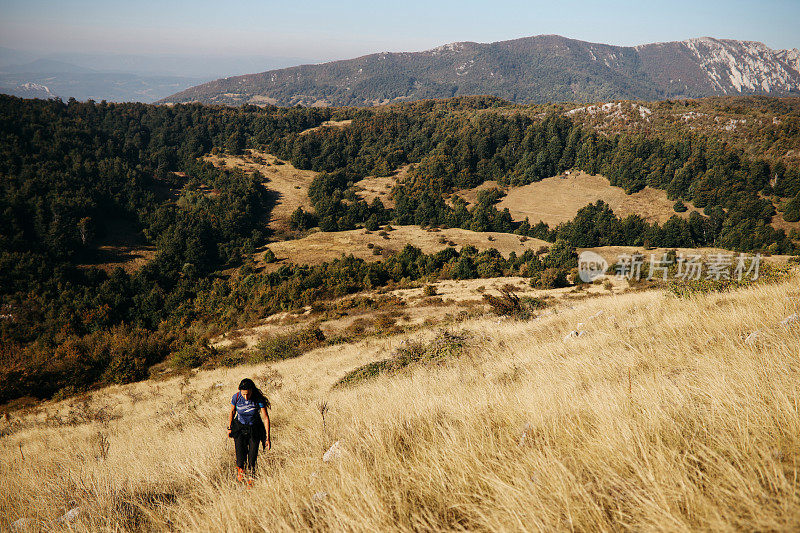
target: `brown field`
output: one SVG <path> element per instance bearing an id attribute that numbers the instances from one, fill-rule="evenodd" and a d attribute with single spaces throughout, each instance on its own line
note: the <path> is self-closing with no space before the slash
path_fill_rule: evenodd
<path id="1" fill-rule="evenodd" d="M 778 212 L 772 217 L 771 224 L 774 228 L 779 229 L 783 229 L 788 236 L 793 230 L 800 233 L 800 222 L 789 222 L 785 221 L 781 212 Z"/>
<path id="2" fill-rule="evenodd" d="M 510 189 L 507 194 L 497 205 L 498 209 L 508 208 L 515 221 L 527 217 L 532 225 L 542 221 L 552 226 L 571 220 L 579 209 L 598 200 L 602 200 L 608 204 L 618 216 L 623 217 L 633 214 L 637 214 L 650 222 L 662 223 L 675 214 L 686 219 L 694 208 L 686 201 L 689 210 L 683 213 L 676 213 L 673 209 L 674 201 L 668 199 L 664 191 L 648 187 L 629 196 L 622 188 L 611 186 L 605 177 L 598 175 L 590 175 L 581 171 L 574 171 L 566 177 L 552 177 L 524 186 Z"/>
<path id="3" fill-rule="evenodd" d="M 549 244 L 545 241 L 529 238 L 525 239 L 513 234 L 490 232 L 476 232 L 455 228 L 429 231 L 416 226 L 397 226 L 388 233 L 388 239 L 383 237 L 377 232 L 367 232 L 363 229 L 338 232 L 315 232 L 301 239 L 276 242 L 269 245 L 279 261 L 301 264 L 317 264 L 336 259 L 344 255 L 350 255 L 367 260 L 380 260 L 381 256 L 373 254 L 373 249 L 368 248 L 368 244 L 379 246 L 389 253 L 402 251 L 406 244 L 412 244 L 426 253 L 433 253 L 446 248 L 451 240 L 459 248 L 465 245 L 473 245 L 480 250 L 495 248 L 506 256 L 513 250 L 519 255 L 528 249 L 536 250 Z M 264 257 L 262 252 L 257 259 Z"/>
<path id="4" fill-rule="evenodd" d="M 0 529 L 31 531 L 487 531 L 797 531 L 800 526 L 800 388 L 800 323 L 782 321 L 797 310 L 798 278 L 681 300 L 655 290 L 588 299 L 530 322 L 484 318 L 453 324 L 450 331 L 463 337 L 464 354 L 338 388 L 332 386 L 352 369 L 386 358 L 413 340 L 427 345 L 436 334 L 434 329 L 323 347 L 293 360 L 203 371 L 111 388 L 17 412 L 0 424 Z M 225 434 L 226 412 L 240 378 L 251 376 L 271 399 L 272 450 L 259 455 L 259 476 L 250 490 L 236 484 L 232 444 Z M 340 456 L 323 462 L 323 453 L 339 441 Z M 575 329 L 586 332 L 579 338 L 566 336 Z M 67 510 L 76 510 L 71 521 L 62 518 Z"/>
<path id="5" fill-rule="evenodd" d="M 221 155 L 210 155 L 203 158 L 218 167 L 240 168 L 248 172 L 258 171 L 266 178 L 263 186 L 276 195 L 276 203 L 271 213 L 269 225 L 273 230 L 285 230 L 288 226 L 288 221 L 292 212 L 301 206 L 306 210 L 311 210 L 311 204 L 307 194 L 308 188 L 317 173 L 312 171 L 296 169 L 291 163 L 275 164 L 278 160 L 275 156 L 254 150 L 249 150 L 241 156 Z"/>
<path id="6" fill-rule="evenodd" d="M 354 184 L 357 191 L 357 195 L 368 203 L 371 203 L 375 198 L 379 198 L 387 208 L 394 208 L 395 204 L 391 196 L 392 190 L 397 183 L 404 181 L 412 165 L 406 165 L 393 172 L 391 176 L 382 176 L 380 177 L 372 176 L 362 179 Z"/>

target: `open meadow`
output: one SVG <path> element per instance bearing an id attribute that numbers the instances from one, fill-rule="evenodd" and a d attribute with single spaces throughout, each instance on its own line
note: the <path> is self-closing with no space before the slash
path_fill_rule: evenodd
<path id="1" fill-rule="evenodd" d="M 295 359 L 267 364 L 191 372 L 181 376 L 111 387 L 60 402 L 47 402 L 4 420 L 0 454 L 0 527 L 34 531 L 67 528 L 74 531 L 242 531 L 595 530 L 603 531 L 796 530 L 800 525 L 800 412 L 800 319 L 800 287 L 797 276 L 736 291 L 677 298 L 660 289 L 590 298 L 528 321 L 484 318 L 457 323 L 444 332 L 436 328 L 320 348 Z M 252 376 L 272 400 L 272 452 L 261 453 L 259 478 L 250 490 L 236 484 L 232 446 L 224 431 L 230 396 L 244 376 Z M 426 354 L 405 367 L 389 365 L 336 386 L 346 374 L 366 364 L 415 352 Z M 72 521 L 58 520 L 73 509 Z M 338 441 L 337 452 L 322 456 Z"/>

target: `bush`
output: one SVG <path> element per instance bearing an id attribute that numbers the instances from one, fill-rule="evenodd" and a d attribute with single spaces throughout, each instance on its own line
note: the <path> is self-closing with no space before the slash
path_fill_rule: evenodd
<path id="1" fill-rule="evenodd" d="M 381 374 L 389 374 L 396 373 L 405 368 L 415 364 L 441 363 L 449 359 L 459 357 L 463 354 L 467 345 L 468 337 L 464 334 L 441 330 L 433 340 L 427 343 L 420 341 L 408 341 L 396 349 L 388 359 L 363 365 L 348 373 L 336 383 L 335 387 L 347 386 L 373 378 Z"/>
<path id="2" fill-rule="evenodd" d="M 436 286 L 434 285 L 426 285 L 423 289 L 423 294 L 425 297 L 429 297 L 436 296 L 437 294 Z"/>
<path id="3" fill-rule="evenodd" d="M 679 199 L 674 203 L 673 208 L 675 212 L 680 213 L 686 212 L 688 208 L 687 207 L 682 201 L 682 200 Z"/>
<path id="4" fill-rule="evenodd" d="M 545 301 L 539 298 L 529 297 L 520 298 L 508 288 L 503 288 L 499 297 L 487 294 L 483 295 L 483 300 L 490 305 L 494 313 L 500 316 L 505 316 L 521 320 L 526 320 L 535 316 L 533 311 L 546 307 Z"/>
<path id="5" fill-rule="evenodd" d="M 252 358 L 253 362 L 276 361 L 284 359 L 295 358 L 312 349 L 322 345 L 325 340 L 323 332 L 316 326 L 311 326 L 282 335 L 268 336 L 260 341 L 257 346 L 257 350 Z"/>
<path id="6" fill-rule="evenodd" d="M 199 367 L 203 363 L 210 357 L 211 351 L 208 346 L 196 343 L 186 345 L 172 355 L 171 364 L 174 368 L 183 369 L 187 369 Z"/>
<path id="7" fill-rule="evenodd" d="M 560 288 L 568 286 L 567 273 L 563 268 L 547 268 L 540 272 L 534 274 L 530 281 L 530 285 L 535 288 L 542 289 L 547 289 Z"/>

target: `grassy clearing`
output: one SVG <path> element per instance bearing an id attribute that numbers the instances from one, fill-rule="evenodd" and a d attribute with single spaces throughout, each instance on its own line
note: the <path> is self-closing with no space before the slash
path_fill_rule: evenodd
<path id="1" fill-rule="evenodd" d="M 463 355 L 435 365 L 417 364 L 345 387 L 332 387 L 352 370 L 385 359 L 411 338 L 401 335 L 321 348 L 294 359 L 108 388 L 80 399 L 52 402 L 3 422 L 5 435 L 0 442 L 0 529 L 21 518 L 47 522 L 80 505 L 82 512 L 69 526 L 76 530 L 262 531 L 327 530 L 377 531 L 448 530 L 796 530 L 800 525 L 800 388 L 800 323 L 782 320 L 800 310 L 800 291 L 797 276 L 785 282 L 677 298 L 664 291 L 635 292 L 583 300 L 571 308 L 530 321 L 483 319 L 465 322 L 452 331 L 472 338 Z M 251 375 L 272 399 L 273 450 L 260 458 L 261 476 L 250 492 L 237 488 L 232 473 L 232 445 L 224 435 L 225 411 L 239 379 Z M 320 457 L 337 440 L 342 456 L 326 464 Z M 412 337 L 427 346 L 435 331 L 418 331 Z M 577 328 L 585 332 L 580 338 L 566 335 Z"/>
<path id="2" fill-rule="evenodd" d="M 649 187 L 628 196 L 622 188 L 612 186 L 604 176 L 587 174 L 581 171 L 574 171 L 564 177 L 552 177 L 520 187 L 512 188 L 496 207 L 501 210 L 507 207 L 515 220 L 521 220 L 528 217 L 531 224 L 543 221 L 552 226 L 573 219 L 580 208 L 600 200 L 606 202 L 620 218 L 633 214 L 637 214 L 649 222 L 664 222 L 674 215 L 687 218 L 694 209 L 687 201 L 688 210 L 682 213 L 676 213 L 673 208 L 674 200 L 669 200 L 665 191 Z"/>
<path id="3" fill-rule="evenodd" d="M 270 214 L 270 227 L 274 230 L 279 232 L 288 230 L 288 222 L 292 212 L 301 206 L 307 211 L 311 210 L 311 203 L 306 192 L 317 173 L 309 170 L 301 170 L 294 167 L 291 163 L 279 160 L 273 155 L 255 150 L 247 150 L 245 154 L 238 156 L 223 154 L 212 154 L 203 159 L 221 168 L 240 168 L 247 172 L 259 172 L 265 179 L 263 186 L 274 194 L 276 202 Z"/>
<path id="4" fill-rule="evenodd" d="M 379 232 L 369 232 L 363 229 L 335 232 L 316 232 L 300 239 L 271 243 L 269 246 L 279 261 L 290 261 L 297 264 L 319 264 L 339 258 L 344 254 L 371 261 L 381 260 L 382 255 L 398 253 L 408 244 L 413 244 L 427 254 L 440 251 L 451 245 L 459 249 L 466 245 L 472 245 L 481 250 L 495 248 L 507 257 L 511 250 L 520 255 L 529 249 L 536 251 L 541 247 L 551 245 L 547 241 L 521 237 L 515 234 L 491 232 L 477 232 L 456 228 L 428 230 L 417 226 L 408 226 L 393 226 L 393 230 L 383 235 Z"/>

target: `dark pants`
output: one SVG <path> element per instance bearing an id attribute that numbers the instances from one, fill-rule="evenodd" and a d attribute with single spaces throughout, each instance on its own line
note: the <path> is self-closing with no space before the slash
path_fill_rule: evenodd
<path id="1" fill-rule="evenodd" d="M 245 468 L 245 462 L 247 462 L 247 468 L 251 471 L 255 471 L 258 452 L 260 443 L 256 431 L 243 431 L 234 438 L 237 467 L 241 468 Z"/>

